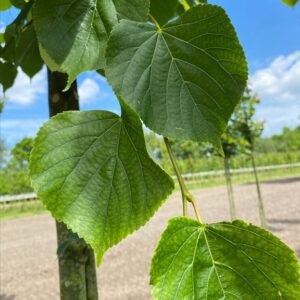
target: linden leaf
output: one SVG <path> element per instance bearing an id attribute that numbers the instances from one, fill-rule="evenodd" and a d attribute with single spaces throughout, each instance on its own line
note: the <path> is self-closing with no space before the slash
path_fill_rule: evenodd
<path id="1" fill-rule="evenodd" d="M 247 63 L 233 27 L 228 17 L 223 9 L 217 6 L 209 5 L 200 5 L 190 9 L 181 18 L 158 29 L 151 25 L 125 20 L 121 21 L 112 32 L 108 43 L 106 75 L 117 94 L 122 96 L 126 103 L 136 110 L 146 125 L 153 130 L 161 135 L 182 140 L 189 139 L 200 141 L 208 141 L 218 145 L 220 136 L 224 132 L 227 122 L 235 107 L 238 103 L 246 85 L 247 77 Z"/>
<path id="2" fill-rule="evenodd" d="M 173 181 L 149 156 L 146 149 L 141 123 L 135 113 L 123 104 L 122 117 L 108 111 L 67 112 L 58 115 L 47 122 L 40 130 L 35 141 L 30 161 L 30 172 L 32 184 L 40 198 L 58 221 L 62 221 L 94 248 L 99 264 L 105 251 L 139 228 L 146 223 L 163 203 L 174 187 Z"/>
<path id="3" fill-rule="evenodd" d="M 154 297 L 159 300 L 182 299 L 190 300 L 205 299 L 241 299 L 245 300 L 260 299 L 286 299 L 295 300 L 300 299 L 300 273 L 299 262 L 294 252 L 271 233 L 263 229 L 238 220 L 231 223 L 227 222 L 205 225 L 187 218 L 175 218 L 170 220 L 167 228 L 163 234 L 152 261 L 151 274 L 151 282 Z"/>
<path id="4" fill-rule="evenodd" d="M 67 88 L 81 72 L 89 70 L 96 70 L 104 68 L 105 63 L 104 54 L 110 32 L 120 19 L 128 19 L 138 21 L 146 21 L 149 9 L 149 0 L 82 0 L 78 1 L 68 0 L 63 1 L 59 0 L 53 0 L 49 1 L 41 0 L 36 0 L 33 12 L 34 24 L 39 42 L 50 58 L 60 67 L 60 71 L 68 73 L 69 77 Z"/>

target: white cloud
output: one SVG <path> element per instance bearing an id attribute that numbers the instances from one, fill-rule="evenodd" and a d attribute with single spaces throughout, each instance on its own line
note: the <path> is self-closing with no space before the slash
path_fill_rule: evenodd
<path id="1" fill-rule="evenodd" d="M 78 89 L 80 102 L 84 105 L 94 103 L 96 100 L 100 98 L 101 92 L 100 86 L 98 84 L 95 80 L 90 78 L 86 78 L 80 85 Z"/>
<path id="2" fill-rule="evenodd" d="M 19 67 L 17 77 L 14 84 L 11 88 L 7 90 L 6 95 L 8 101 L 13 104 L 20 106 L 28 106 L 35 102 L 40 96 L 46 94 L 47 90 L 46 70 L 45 68 L 41 71 L 31 80 Z"/>
<path id="3" fill-rule="evenodd" d="M 253 92 L 257 93 L 262 102 L 258 108 L 257 117 L 266 120 L 266 127 L 265 134 L 268 135 L 280 132 L 283 126 L 289 126 L 291 127 L 299 125 L 300 107 L 300 51 L 297 51 L 286 56 L 280 56 L 275 59 L 265 68 L 256 71 L 250 78 L 250 86 Z"/>
<path id="4" fill-rule="evenodd" d="M 257 110 L 256 118 L 260 120 L 265 120 L 265 129 L 263 135 L 265 136 L 269 136 L 273 134 L 277 134 L 281 132 L 283 127 L 287 127 L 292 128 L 300 124 L 300 114 L 299 103 L 291 104 L 284 106 L 279 105 L 275 105 L 267 106 L 261 105 Z"/>

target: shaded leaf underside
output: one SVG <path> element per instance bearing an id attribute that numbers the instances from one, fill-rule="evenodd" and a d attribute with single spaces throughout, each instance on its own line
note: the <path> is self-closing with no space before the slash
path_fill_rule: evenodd
<path id="1" fill-rule="evenodd" d="M 4 62 L 0 61 L 0 84 L 2 85 L 3 91 L 4 92 L 12 86 L 17 75 L 17 71 L 15 66 L 13 64 L 6 62 Z"/>
<path id="2" fill-rule="evenodd" d="M 28 25 L 30 26 L 25 27 L 21 34 L 16 47 L 15 56 L 15 61 L 16 65 L 21 66 L 22 70 L 31 78 L 39 72 L 43 66 L 43 62 L 40 55 L 36 36 L 33 25 Z"/>
<path id="3" fill-rule="evenodd" d="M 176 14 L 176 11 L 180 3 L 178 0 L 163 0 L 165 1 L 157 0 L 151 0 L 150 5 L 150 14 L 157 20 L 159 24 L 163 25 L 167 23 L 170 19 L 174 18 Z"/>
<path id="4" fill-rule="evenodd" d="M 34 7 L 34 22 L 39 42 L 44 50 L 47 54 L 43 58 L 50 58 L 46 62 L 52 69 L 61 71 L 69 74 L 69 81 L 68 86 L 82 71 L 102 69 L 105 65 L 104 54 L 109 34 L 113 27 L 117 24 L 119 19 L 126 18 L 137 21 L 146 21 L 149 8 L 149 0 L 110 0 L 106 1 L 98 0 L 82 0 L 80 1 L 68 0 L 63 1 L 57 0 L 46 1 L 42 0 L 37 0 Z"/>

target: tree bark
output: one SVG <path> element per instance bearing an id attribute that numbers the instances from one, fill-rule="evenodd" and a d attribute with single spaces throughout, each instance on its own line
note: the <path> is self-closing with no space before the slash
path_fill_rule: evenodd
<path id="1" fill-rule="evenodd" d="M 226 181 L 228 197 L 229 202 L 231 221 L 235 220 L 237 216 L 236 213 L 235 203 L 234 198 L 233 190 L 231 178 L 230 167 L 230 163 L 229 158 L 225 156 L 224 159 L 224 166 Z"/>
<path id="2" fill-rule="evenodd" d="M 251 154 L 251 158 L 253 170 L 255 178 L 257 193 L 258 197 L 258 201 L 259 213 L 261 225 L 264 228 L 268 227 L 267 226 L 265 211 L 264 206 L 261 190 L 257 172 L 255 159 L 252 151 Z"/>
<path id="3" fill-rule="evenodd" d="M 97 300 L 98 297 L 96 271 L 94 253 L 92 249 L 80 239 L 75 236 L 63 223 L 56 222 L 58 249 L 62 248 L 61 253 L 58 253 L 60 288 L 60 300 Z M 79 101 L 76 80 L 68 91 L 62 92 L 66 85 L 68 75 L 56 72 L 51 72 L 48 68 L 48 97 L 49 113 L 50 117 L 55 116 L 55 115 L 64 111 L 79 110 Z"/>

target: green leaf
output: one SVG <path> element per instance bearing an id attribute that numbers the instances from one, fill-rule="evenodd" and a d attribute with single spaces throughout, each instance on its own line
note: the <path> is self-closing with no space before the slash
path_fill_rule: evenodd
<path id="1" fill-rule="evenodd" d="M 146 148 L 141 123 L 135 113 L 123 104 L 122 117 L 107 111 L 69 112 L 58 115 L 47 122 L 40 130 L 36 139 L 31 156 L 30 171 L 33 187 L 56 219 L 63 222 L 94 248 L 99 264 L 105 251 L 145 224 L 149 219 L 163 203 L 174 187 L 172 179 L 156 164 L 149 157 Z"/>
<path id="2" fill-rule="evenodd" d="M 5 42 L 4 37 L 4 33 L 0 33 L 0 44 L 1 44 Z"/>
<path id="3" fill-rule="evenodd" d="M 43 65 L 43 61 L 40 56 L 39 49 L 36 36 L 33 25 L 29 24 L 24 27 L 15 23 L 13 23 L 6 27 L 4 38 L 5 45 L 0 51 L 0 56 L 6 61 L 21 67 L 24 72 L 31 78 L 38 72 L 40 71 Z"/>
<path id="4" fill-rule="evenodd" d="M 35 31 L 33 25 L 29 25 L 23 30 L 18 41 L 15 54 L 15 58 L 16 64 L 21 66 L 22 70 L 31 78 L 40 71 L 43 65 L 43 62 L 40 55 Z"/>
<path id="5" fill-rule="evenodd" d="M 299 1 L 300 0 L 282 0 L 283 3 L 287 4 L 287 5 L 292 7 L 296 5 Z"/>
<path id="6" fill-rule="evenodd" d="M 150 5 L 150 14 L 156 19 L 159 24 L 163 25 L 173 18 L 175 17 L 177 9 L 179 5 L 179 4 L 178 0 L 163 0 L 165 1 L 157 0 L 151 0 Z"/>
<path id="7" fill-rule="evenodd" d="M 175 218 L 171 220 L 160 241 L 152 262 L 151 273 L 151 282 L 155 299 L 163 300 L 178 299 L 241 299 L 245 300 L 260 299 L 286 299 L 295 300 L 300 299 L 300 275 L 299 262 L 294 252 L 269 232 L 258 227 L 239 221 L 219 223 L 208 225 L 201 224 L 188 218 Z"/>
<path id="8" fill-rule="evenodd" d="M 247 63 L 233 27 L 228 17 L 223 9 L 217 6 L 207 5 L 199 5 L 186 12 L 181 18 L 158 29 L 149 24 L 144 24 L 125 20 L 120 22 L 112 32 L 108 43 L 106 76 L 117 94 L 122 96 L 129 105 L 137 111 L 147 126 L 159 134 L 169 137 L 183 140 L 188 139 L 200 141 L 208 141 L 218 145 L 219 138 L 225 129 L 228 120 L 239 100 L 246 85 L 247 77 Z"/>
<path id="9" fill-rule="evenodd" d="M 56 64 L 60 66 L 61 71 L 68 73 L 69 77 L 68 87 L 77 76 L 77 75 L 84 71 L 104 68 L 105 63 L 104 54 L 111 29 L 118 23 L 118 19 L 129 19 L 137 21 L 146 21 L 149 9 L 149 0 L 83 0 L 79 1 L 67 0 L 66 1 L 56 0 L 47 1 L 41 0 L 36 0 L 33 12 L 34 23 L 39 42 L 47 54 Z"/>
<path id="10" fill-rule="evenodd" d="M 4 60 L 8 62 L 13 63 L 15 62 L 15 54 L 16 42 L 20 33 L 20 29 L 15 25 L 17 24 L 10 24 L 5 28 L 4 37 L 4 41 L 5 43 L 3 48 L 0 48 L 0 57 L 4 59 Z"/>
<path id="11" fill-rule="evenodd" d="M 4 11 L 10 8 L 11 6 L 11 4 L 9 0 L 1 0 L 0 3 L 0 11 Z"/>
<path id="12" fill-rule="evenodd" d="M 6 62 L 1 62 L 0 60 L 0 84 L 2 85 L 3 89 L 4 92 L 13 85 L 15 79 L 17 75 L 17 71 L 14 65 L 10 63 Z"/>
<path id="13" fill-rule="evenodd" d="M 24 0 L 10 0 L 11 4 L 17 8 L 21 9 L 30 1 Z"/>

